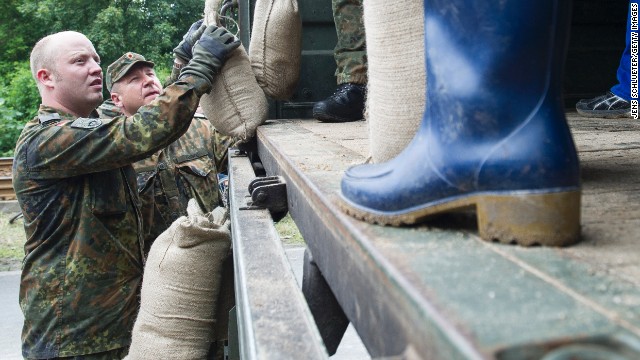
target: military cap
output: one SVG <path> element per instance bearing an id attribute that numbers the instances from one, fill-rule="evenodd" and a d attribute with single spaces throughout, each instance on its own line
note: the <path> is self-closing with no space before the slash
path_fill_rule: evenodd
<path id="1" fill-rule="evenodd" d="M 127 52 L 118 59 L 108 66 L 106 73 L 106 87 L 109 92 L 111 92 L 112 85 L 125 76 L 130 69 L 137 63 L 142 63 L 154 68 L 154 63 L 146 60 L 142 55 L 135 53 L 131 52 Z"/>

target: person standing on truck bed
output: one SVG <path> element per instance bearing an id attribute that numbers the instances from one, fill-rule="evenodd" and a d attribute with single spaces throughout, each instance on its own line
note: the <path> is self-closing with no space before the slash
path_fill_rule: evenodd
<path id="1" fill-rule="evenodd" d="M 131 332 L 139 305 L 139 292 L 144 261 L 140 208 L 132 163 L 150 155 L 174 141 L 187 130 L 201 95 L 211 90 L 213 79 L 230 51 L 240 45 L 224 29 L 211 26 L 206 29 L 200 41 L 193 49 L 193 60 L 184 67 L 179 80 L 164 90 L 154 101 L 131 116 L 120 116 L 110 119 L 98 119 L 95 109 L 102 101 L 102 74 L 99 57 L 91 41 L 81 33 L 66 31 L 46 36 L 35 45 L 31 54 L 31 68 L 42 99 L 38 116 L 27 123 L 17 142 L 13 173 L 13 183 L 24 218 L 26 240 L 19 299 L 25 319 L 22 335 L 22 353 L 25 358 L 36 359 L 80 356 L 84 359 L 111 359 L 124 357 L 131 340 Z"/>
<path id="2" fill-rule="evenodd" d="M 365 97 L 367 80 L 367 64 L 365 30 L 363 20 L 363 7 L 362 0 L 332 0 L 333 15 L 338 39 L 334 52 L 334 57 L 337 66 L 335 74 L 338 86 L 335 92 L 326 99 L 316 103 L 312 110 L 314 118 L 325 122 L 344 122 L 361 120 L 364 116 Z"/>
<path id="3" fill-rule="evenodd" d="M 627 17 L 626 37 L 625 40 L 626 45 L 620 60 L 619 66 L 616 72 L 618 83 L 613 86 L 604 94 L 591 99 L 581 99 L 576 105 L 576 111 L 581 115 L 587 117 L 617 118 L 626 117 L 631 117 L 631 50 L 631 2 L 629 2 L 629 13 Z"/>

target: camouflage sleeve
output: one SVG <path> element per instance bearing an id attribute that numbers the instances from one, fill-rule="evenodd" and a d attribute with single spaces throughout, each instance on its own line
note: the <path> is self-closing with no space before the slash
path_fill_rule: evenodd
<path id="1" fill-rule="evenodd" d="M 98 113 L 100 118 L 104 119 L 108 119 L 123 115 L 122 108 L 117 107 L 110 99 L 106 100 L 96 109 Z"/>
<path id="2" fill-rule="evenodd" d="M 240 141 L 239 139 L 230 136 L 224 135 L 215 129 L 214 128 L 213 135 L 213 148 L 215 164 L 217 169 L 218 173 L 227 173 L 228 169 L 228 154 L 229 148 L 236 146 Z"/>
<path id="3" fill-rule="evenodd" d="M 181 69 L 179 69 L 174 66 L 173 65 L 171 73 L 168 79 L 166 80 L 165 85 L 166 86 L 168 86 L 176 82 L 177 81 L 181 71 Z"/>
<path id="4" fill-rule="evenodd" d="M 88 119 L 82 118 L 72 121 L 45 125 L 28 140 L 26 155 L 26 165 L 32 178 L 50 178 L 67 177 L 108 170 L 124 166 L 140 160 L 171 143 L 183 134 L 188 128 L 192 117 L 197 107 L 199 98 L 203 93 L 209 90 L 210 85 L 197 77 L 187 77 L 166 88 L 163 93 L 148 105 L 141 107 L 137 113 L 130 117 L 121 116 L 110 119 Z"/>

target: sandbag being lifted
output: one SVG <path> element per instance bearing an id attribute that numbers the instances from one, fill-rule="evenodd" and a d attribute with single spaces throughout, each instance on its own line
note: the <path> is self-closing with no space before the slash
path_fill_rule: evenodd
<path id="1" fill-rule="evenodd" d="M 252 70 L 248 55 L 244 47 L 240 46 L 230 54 L 219 74 L 215 76 L 211 92 L 202 96 L 200 102 L 205 115 L 216 129 L 223 134 L 245 141 L 255 136 L 256 128 L 266 120 L 268 112 L 268 105 L 266 97 L 262 89 L 258 84 Z M 207 0 L 205 4 L 205 21 L 206 25 L 217 24 L 217 10 L 220 4 L 220 0 Z"/>
<path id="2" fill-rule="evenodd" d="M 256 0 L 249 51 L 251 66 L 258 82 L 267 96 L 277 100 L 286 100 L 292 96 L 299 80 L 302 42 L 302 25 L 297 0 Z"/>

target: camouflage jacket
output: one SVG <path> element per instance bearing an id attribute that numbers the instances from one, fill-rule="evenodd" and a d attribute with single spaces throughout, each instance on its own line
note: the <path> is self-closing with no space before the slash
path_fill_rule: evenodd
<path id="1" fill-rule="evenodd" d="M 219 199 L 217 173 L 227 173 L 228 149 L 239 140 L 219 133 L 202 114 L 196 113 L 189 129 L 180 139 L 148 158 L 133 164 L 137 174 L 139 194 L 142 206 L 145 240 L 145 253 L 147 253 L 156 237 L 166 230 L 177 218 L 186 214 L 187 201 L 191 198 L 196 199 L 204 212 L 210 212 L 220 203 Z M 120 109 L 110 100 L 106 100 L 97 108 L 100 118 L 109 118 L 123 114 Z"/>
<path id="2" fill-rule="evenodd" d="M 214 149 L 215 163 L 219 173 L 228 173 L 228 150 L 232 147 L 236 147 L 240 143 L 240 139 L 226 135 L 224 135 L 214 128 Z"/>
<path id="3" fill-rule="evenodd" d="M 142 205 L 142 210 L 145 233 L 145 250 L 148 251 L 153 240 L 165 230 L 179 217 L 185 215 L 188 199 L 195 198 L 204 212 L 211 212 L 219 203 L 217 175 L 215 162 L 213 128 L 207 119 L 195 117 L 186 133 L 172 144 L 149 157 L 133 164 L 137 177 L 139 194 Z"/>
<path id="4" fill-rule="evenodd" d="M 168 88 L 153 102 L 131 117 L 120 116 L 112 119 L 80 118 L 41 105 L 38 117 L 27 123 L 17 142 L 13 171 L 13 183 L 24 218 L 26 238 L 19 299 L 25 319 L 22 336 L 24 357 L 33 358 L 65 357 L 106 351 L 129 345 L 139 302 L 138 296 L 144 262 L 140 207 L 136 194 L 136 178 L 131 164 L 152 154 L 174 141 L 187 130 L 200 97 L 210 87 L 197 77 L 187 77 Z"/>
<path id="5" fill-rule="evenodd" d="M 228 149 L 232 147 L 237 146 L 241 139 L 222 134 L 212 125 L 214 141 L 213 139 L 215 163 L 218 173 L 222 173 L 226 174 L 228 170 Z M 105 116 L 115 111 L 121 111 L 112 101 L 107 100 L 99 107 L 98 111 L 105 114 Z M 170 75 L 165 82 L 165 86 L 168 86 L 176 81 L 180 75 L 181 69 L 178 69 L 174 66 Z M 202 114 L 196 113 L 196 117 L 207 118 Z"/>
<path id="6" fill-rule="evenodd" d="M 106 118 L 104 119 L 113 118 L 117 116 L 123 115 L 123 114 L 122 110 L 118 107 L 109 99 L 107 100 L 106 100 L 96 109 L 98 113 L 100 118 Z"/>

